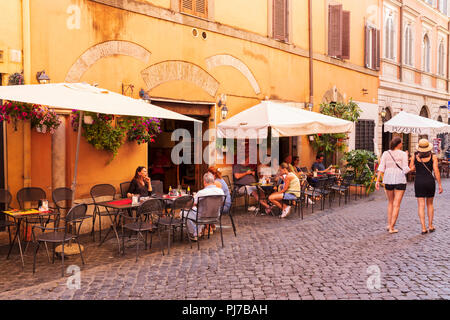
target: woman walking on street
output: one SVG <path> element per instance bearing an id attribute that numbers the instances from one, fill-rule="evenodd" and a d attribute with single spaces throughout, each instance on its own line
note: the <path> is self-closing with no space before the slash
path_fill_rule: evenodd
<path id="1" fill-rule="evenodd" d="M 412 171 L 416 171 L 415 184 L 415 196 L 418 202 L 418 212 L 422 228 L 422 234 L 435 231 L 433 224 L 434 208 L 433 204 L 436 188 L 436 180 L 438 183 L 440 195 L 443 191 L 440 175 L 438 167 L 438 161 L 436 155 L 431 154 L 432 146 L 427 139 L 421 139 L 417 148 L 417 151 L 411 159 L 410 164 L 410 168 Z M 428 221 L 428 231 L 425 222 L 425 203 L 427 207 Z"/>
<path id="2" fill-rule="evenodd" d="M 397 220 L 402 199 L 406 189 L 406 175 L 410 170 L 408 163 L 408 157 L 407 152 L 402 151 L 403 144 L 402 143 L 402 139 L 398 137 L 394 137 L 390 143 L 390 150 L 385 151 L 382 156 L 378 170 L 378 173 L 376 185 L 376 189 L 379 190 L 379 188 L 381 173 L 384 173 L 383 182 L 385 185 L 385 191 L 388 201 L 388 224 L 387 229 L 391 234 L 399 231 L 394 228 Z"/>

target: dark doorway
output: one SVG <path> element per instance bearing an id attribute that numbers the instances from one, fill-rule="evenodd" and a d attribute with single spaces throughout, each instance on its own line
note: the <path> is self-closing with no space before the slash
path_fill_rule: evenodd
<path id="1" fill-rule="evenodd" d="M 1 121 L 0 124 L 0 189 L 5 189 L 5 163 L 4 154 L 5 156 L 4 147 L 5 149 L 4 140 L 4 121 Z M 4 214 L 0 214 L 0 222 L 4 221 L 5 217 Z M 0 204 L 0 211 L 6 210 L 6 209 L 3 204 Z M 0 74 L 0 87 L 2 84 L 2 74 Z M 4 102 L 0 99 L 0 104 L 1 106 Z M 1 227 L 0 231 L 4 231 Z"/>
<path id="2" fill-rule="evenodd" d="M 392 114 L 389 108 L 387 108 L 385 109 L 386 113 L 386 115 L 383 120 L 382 118 L 383 123 L 382 128 L 382 152 L 389 150 L 389 146 L 390 142 L 392 139 L 392 133 L 390 132 L 385 132 L 384 129 L 384 123 L 392 118 Z"/>

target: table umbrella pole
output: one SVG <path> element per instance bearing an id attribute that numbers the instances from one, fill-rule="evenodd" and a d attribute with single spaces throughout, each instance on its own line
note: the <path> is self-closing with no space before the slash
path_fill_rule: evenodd
<path id="1" fill-rule="evenodd" d="M 76 185 L 77 173 L 78 165 L 79 153 L 79 149 L 81 137 L 82 123 L 84 115 L 84 111 L 80 111 L 80 114 L 78 128 L 77 140 L 76 153 L 75 159 L 74 174 L 72 186 L 72 204 L 74 203 L 75 197 Z"/>

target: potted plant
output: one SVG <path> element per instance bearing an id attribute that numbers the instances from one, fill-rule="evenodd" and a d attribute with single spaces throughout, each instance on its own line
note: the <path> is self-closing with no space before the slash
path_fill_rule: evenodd
<path id="1" fill-rule="evenodd" d="M 125 117 L 118 120 L 118 124 L 122 130 L 126 131 L 127 140 L 131 142 L 135 141 L 139 144 L 144 143 L 155 143 L 155 138 L 161 131 L 160 125 L 161 125 L 160 119 L 155 118 L 135 117 Z"/>
<path id="2" fill-rule="evenodd" d="M 344 154 L 343 160 L 346 162 L 346 167 L 348 171 L 352 171 L 354 174 L 354 182 L 358 184 L 362 184 L 366 189 L 366 193 L 374 192 L 374 184 L 372 184 L 374 174 L 370 168 L 374 163 L 377 159 L 376 155 L 373 152 L 365 150 L 353 150 Z"/>
<path id="3" fill-rule="evenodd" d="M 20 120 L 25 120 L 23 121 L 31 120 L 33 116 L 33 113 L 39 106 L 27 103 L 17 102 L 12 101 L 10 102 L 6 102 L 1 106 L 0 111 L 0 121 L 7 121 L 8 124 L 12 122 L 14 126 L 14 130 L 17 130 L 17 121 Z"/>
<path id="4" fill-rule="evenodd" d="M 59 126 L 60 126 L 61 122 L 58 115 L 53 110 L 43 107 L 39 107 L 41 108 L 36 108 L 33 112 L 33 116 L 31 122 L 32 127 L 35 127 L 37 132 L 42 133 L 46 133 L 48 129 L 48 131 L 52 134 L 56 131 Z"/>

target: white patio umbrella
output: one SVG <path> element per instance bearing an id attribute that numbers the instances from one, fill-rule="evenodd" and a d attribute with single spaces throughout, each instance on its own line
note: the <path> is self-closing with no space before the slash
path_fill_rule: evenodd
<path id="1" fill-rule="evenodd" d="M 442 133 L 450 133 L 450 126 L 444 123 L 427 118 L 417 115 L 402 111 L 396 115 L 385 123 L 384 124 L 384 131 L 387 132 L 403 133 L 407 134 L 412 133 L 422 135 L 436 135 Z"/>
<path id="2" fill-rule="evenodd" d="M 180 114 L 148 103 L 142 100 L 132 98 L 104 89 L 99 88 L 83 83 L 59 83 L 55 84 L 29 85 L 5 86 L 0 86 L 0 99 L 43 105 L 59 109 L 76 109 L 81 111 L 80 118 L 80 123 L 83 118 L 83 112 L 91 112 L 127 116 L 149 117 L 197 122 L 201 123 L 201 121 Z M 81 130 L 78 130 L 74 175 L 72 187 L 73 193 L 75 196 L 76 181 L 78 164 L 79 148 L 81 134 Z"/>
<path id="3" fill-rule="evenodd" d="M 285 103 L 270 101 L 264 101 L 259 104 L 243 111 L 218 125 L 218 138 L 241 139 L 249 139 L 266 138 L 268 135 L 268 128 L 271 127 L 273 136 L 285 137 L 305 135 L 321 133 L 337 133 L 350 132 L 353 127 L 353 122 L 294 107 Z"/>

